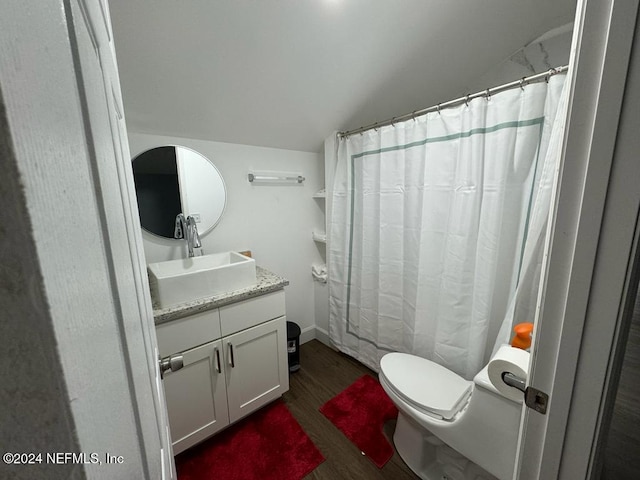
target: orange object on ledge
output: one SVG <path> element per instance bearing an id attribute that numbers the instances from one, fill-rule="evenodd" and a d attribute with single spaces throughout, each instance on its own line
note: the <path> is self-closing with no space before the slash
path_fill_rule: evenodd
<path id="1" fill-rule="evenodd" d="M 531 344 L 531 338 L 534 325 L 528 322 L 518 324 L 514 327 L 514 331 L 516 334 L 511 341 L 511 346 L 522 349 L 526 349 L 530 348 Z"/>

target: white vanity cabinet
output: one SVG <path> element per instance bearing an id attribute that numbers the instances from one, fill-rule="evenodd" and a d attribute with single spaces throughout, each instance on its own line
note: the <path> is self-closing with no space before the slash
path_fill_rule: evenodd
<path id="1" fill-rule="evenodd" d="M 183 368 L 174 372 L 166 372 L 163 379 L 174 453 L 178 454 L 282 395 L 289 387 L 286 341 L 286 327 L 284 290 L 274 292 L 161 324 L 156 327 L 161 358 L 182 356 Z"/>

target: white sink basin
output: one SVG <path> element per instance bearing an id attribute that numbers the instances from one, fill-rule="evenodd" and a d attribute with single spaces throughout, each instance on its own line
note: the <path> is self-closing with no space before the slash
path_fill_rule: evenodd
<path id="1" fill-rule="evenodd" d="M 151 293 L 159 308 L 164 308 L 256 285 L 256 273 L 255 260 L 234 252 L 225 252 L 190 258 L 148 264 Z"/>

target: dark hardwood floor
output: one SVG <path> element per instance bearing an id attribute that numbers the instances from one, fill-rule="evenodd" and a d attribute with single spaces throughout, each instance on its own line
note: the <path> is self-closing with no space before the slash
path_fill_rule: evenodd
<path id="1" fill-rule="evenodd" d="M 326 460 L 304 478 L 323 480 L 367 480 L 386 479 L 401 480 L 418 478 L 403 462 L 396 453 L 383 468 L 379 469 L 327 419 L 318 411 L 319 407 L 339 393 L 361 376 L 367 373 L 377 379 L 377 374 L 350 357 L 335 351 L 315 339 L 300 346 L 300 370 L 290 375 L 290 389 L 283 397 L 288 408 L 324 456 Z M 385 426 L 385 432 L 392 444 L 391 436 L 395 425 L 390 423 Z"/>

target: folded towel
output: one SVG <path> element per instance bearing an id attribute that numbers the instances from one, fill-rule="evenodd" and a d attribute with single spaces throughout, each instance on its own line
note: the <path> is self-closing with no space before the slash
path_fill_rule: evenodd
<path id="1" fill-rule="evenodd" d="M 311 269 L 312 271 L 312 275 L 314 279 L 322 283 L 327 283 L 327 269 L 326 265 L 312 265 Z"/>

